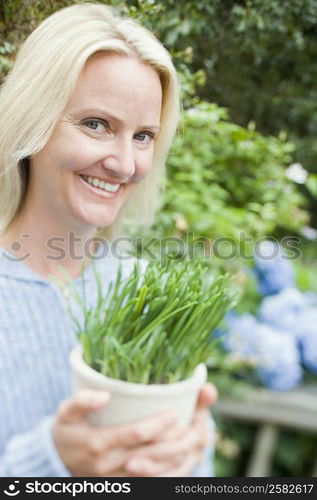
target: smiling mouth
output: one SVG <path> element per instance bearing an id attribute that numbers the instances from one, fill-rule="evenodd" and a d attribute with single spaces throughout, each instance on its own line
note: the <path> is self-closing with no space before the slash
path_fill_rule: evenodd
<path id="1" fill-rule="evenodd" d="M 121 185 L 122 184 L 112 184 L 104 181 L 95 177 L 88 176 L 86 175 L 80 174 L 80 177 L 88 184 L 93 187 L 101 189 L 101 190 L 109 193 L 113 193 L 117 192 Z"/>

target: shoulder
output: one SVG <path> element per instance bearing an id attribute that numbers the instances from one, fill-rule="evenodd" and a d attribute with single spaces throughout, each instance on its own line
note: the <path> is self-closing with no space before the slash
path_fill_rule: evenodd
<path id="1" fill-rule="evenodd" d="M 27 265 L 27 254 L 24 258 L 19 258 L 15 256 L 4 248 L 0 247 L 0 277 L 6 281 L 8 286 L 15 286 L 16 283 L 24 282 L 34 286 L 37 284 L 43 285 L 47 285 L 50 281 L 40 276 Z"/>

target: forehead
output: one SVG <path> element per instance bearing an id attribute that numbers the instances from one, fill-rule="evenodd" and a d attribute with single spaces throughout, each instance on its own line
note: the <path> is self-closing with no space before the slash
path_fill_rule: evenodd
<path id="1" fill-rule="evenodd" d="M 110 113 L 115 112 L 116 114 L 135 113 L 140 117 L 147 115 L 148 118 L 157 119 L 157 115 L 160 114 L 162 101 L 162 89 L 160 79 L 158 74 L 150 65 L 146 64 L 134 57 L 114 54 L 102 53 L 97 53 L 88 60 L 78 80 L 72 97 L 67 107 L 68 112 L 83 106 L 90 108 L 102 108 L 106 107 Z"/>

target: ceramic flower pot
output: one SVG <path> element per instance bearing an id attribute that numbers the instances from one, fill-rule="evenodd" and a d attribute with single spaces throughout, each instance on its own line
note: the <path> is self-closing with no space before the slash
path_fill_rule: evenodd
<path id="1" fill-rule="evenodd" d="M 107 391 L 112 394 L 110 401 L 104 409 L 91 413 L 88 417 L 89 421 L 97 426 L 105 425 L 110 426 L 129 423 L 161 411 L 174 409 L 179 416 L 180 422 L 185 425 L 190 423 L 200 390 L 207 377 L 207 370 L 204 364 L 198 364 L 191 377 L 180 382 L 165 384 L 143 384 L 128 382 L 110 378 L 94 370 L 83 360 L 81 344 L 74 347 L 70 355 L 70 361 L 73 377 L 74 390 L 89 389 Z"/>

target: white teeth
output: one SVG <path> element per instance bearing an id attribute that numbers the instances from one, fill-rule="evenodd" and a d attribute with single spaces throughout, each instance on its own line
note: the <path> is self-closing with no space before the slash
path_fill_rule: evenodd
<path id="1" fill-rule="evenodd" d="M 82 176 L 87 183 L 95 187 L 97 187 L 109 192 L 115 192 L 119 189 L 120 185 L 121 184 L 110 184 L 96 178 L 88 176 Z"/>

